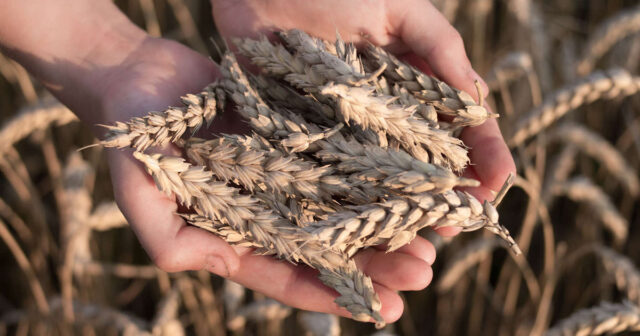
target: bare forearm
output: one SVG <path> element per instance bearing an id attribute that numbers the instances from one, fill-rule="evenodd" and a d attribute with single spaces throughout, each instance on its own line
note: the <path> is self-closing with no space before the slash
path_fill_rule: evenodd
<path id="1" fill-rule="evenodd" d="M 2 51 L 26 67 L 29 72 L 41 81 L 62 101 L 86 119 L 95 119 L 87 115 L 99 110 L 99 93 L 102 80 L 116 65 L 121 64 L 145 37 L 144 33 L 132 24 L 117 8 L 111 1 L 101 0 L 0 0 L 0 47 Z"/>

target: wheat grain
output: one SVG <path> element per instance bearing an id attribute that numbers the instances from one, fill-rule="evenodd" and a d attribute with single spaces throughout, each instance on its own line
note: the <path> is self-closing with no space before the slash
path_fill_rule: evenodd
<path id="1" fill-rule="evenodd" d="M 216 82 L 204 88 L 200 94 L 188 94 L 180 98 L 184 107 L 171 107 L 161 112 L 150 112 L 146 116 L 133 118 L 127 122 L 117 122 L 112 126 L 103 126 L 109 129 L 101 143 L 104 147 L 115 147 L 119 148 L 132 147 L 139 151 L 143 151 L 151 146 L 162 146 L 170 142 L 175 142 L 181 138 L 186 131 L 194 133 L 205 124 L 209 125 L 216 116 L 217 111 L 224 109 L 224 95 Z"/>
<path id="2" fill-rule="evenodd" d="M 599 305 L 591 308 L 581 310 L 567 318 L 559 322 L 545 333 L 546 336 L 556 336 L 573 335 L 586 336 L 591 335 L 614 334 L 626 331 L 640 331 L 640 309 L 636 306 L 628 302 L 617 304 L 603 302 Z"/>
<path id="3" fill-rule="evenodd" d="M 636 7 L 622 11 L 618 14 L 608 19 L 598 26 L 595 31 L 591 34 L 587 43 L 586 43 L 582 57 L 578 62 L 576 67 L 578 74 L 585 75 L 589 73 L 593 70 L 598 59 L 604 55 L 612 46 L 626 37 L 634 34 L 640 31 L 640 5 Z"/>
<path id="4" fill-rule="evenodd" d="M 520 145 L 527 139 L 535 135 L 572 110 L 600 99 L 613 99 L 634 94 L 640 90 L 640 77 L 633 77 L 623 69 L 613 69 L 605 72 L 596 72 L 551 94 L 541 105 L 531 111 L 516 124 L 515 131 L 508 142 L 509 146 L 514 147 Z"/>

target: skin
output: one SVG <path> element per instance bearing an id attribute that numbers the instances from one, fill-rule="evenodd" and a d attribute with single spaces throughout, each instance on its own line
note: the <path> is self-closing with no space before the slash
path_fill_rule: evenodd
<path id="1" fill-rule="evenodd" d="M 50 91 L 89 125 L 112 123 L 178 104 L 177 97 L 189 92 L 196 92 L 215 79 L 218 74 L 215 66 L 206 57 L 172 41 L 150 37 L 130 22 L 109 0 L 2 0 L 0 4 L 0 48 L 45 84 Z M 275 29 L 299 28 L 322 38 L 333 39 L 337 30 L 345 40 L 360 43 L 367 41 L 383 46 L 427 72 L 432 73 L 454 86 L 475 95 L 474 80 L 480 80 L 487 94 L 486 85 L 472 69 L 459 34 L 427 0 L 387 1 L 362 0 L 342 1 L 212 0 L 213 15 L 219 30 L 225 38 L 252 36 Z M 337 294 L 316 280 L 316 272 L 304 266 L 296 266 L 267 257 L 252 255 L 250 250 L 232 247 L 216 236 L 186 225 L 175 213 L 178 209 L 175 200 L 159 192 L 140 164 L 132 158 L 129 151 L 108 150 L 108 154 L 116 200 L 155 265 L 168 272 L 206 269 L 294 307 L 350 316 L 333 302 Z M 371 277 L 383 304 L 382 315 L 389 323 L 398 320 L 404 306 L 396 291 L 424 289 L 430 282 L 432 277 L 431 265 L 435 259 L 435 248 L 427 241 L 419 236 L 410 244 L 393 253 L 385 253 L 382 247 L 369 248 L 355 256 L 359 267 Z M 470 150 L 471 165 L 464 174 L 482 181 L 482 186 L 470 191 L 481 199 L 492 199 L 492 190 L 498 190 L 510 172 L 516 171 L 513 160 L 495 121 L 491 120 L 480 126 L 466 129 L 461 136 Z M 226 113 L 213 127 L 212 132 L 241 132 L 246 129 L 236 114 Z M 458 232 L 449 229 L 439 231 L 443 235 L 452 235 Z M 94 128 L 96 135 L 101 136 L 105 130 Z M 175 149 L 165 148 L 160 151 L 175 153 Z"/>

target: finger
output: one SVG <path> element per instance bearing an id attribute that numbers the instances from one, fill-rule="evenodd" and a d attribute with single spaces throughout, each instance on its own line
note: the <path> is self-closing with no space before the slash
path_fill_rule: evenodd
<path id="1" fill-rule="evenodd" d="M 444 227 L 440 228 L 436 228 L 434 231 L 443 237 L 451 237 L 455 236 L 461 232 L 462 232 L 462 228 L 456 227 Z"/>
<path id="2" fill-rule="evenodd" d="M 240 256 L 241 267 L 237 273 L 231 277 L 232 280 L 250 289 L 260 292 L 285 304 L 302 309 L 340 315 L 347 317 L 352 316 L 347 310 L 338 306 L 334 301 L 338 295 L 334 290 L 324 285 L 317 277 L 318 272 L 304 265 L 297 266 L 283 261 L 279 261 L 269 256 L 256 256 L 249 252 Z M 392 290 L 383 285 L 374 283 L 374 288 L 382 303 L 381 316 L 389 323 L 393 322 L 399 318 L 402 313 L 403 305 L 401 298 Z"/>
<path id="3" fill-rule="evenodd" d="M 514 161 L 509 149 L 502 136 L 496 120 L 492 119 L 476 127 L 468 127 L 462 132 L 461 137 L 465 144 L 471 148 L 469 154 L 472 166 L 468 174 L 476 175 L 470 177 L 478 179 L 482 185 L 475 193 L 481 193 L 482 198 L 488 197 L 487 190 L 498 191 L 504 183 L 510 173 L 515 174 L 516 170 Z"/>
<path id="4" fill-rule="evenodd" d="M 467 92 L 478 99 L 474 83 L 477 79 L 483 87 L 483 94 L 488 94 L 488 86 L 472 68 L 470 62 L 467 57 L 461 36 L 451 24 L 434 7 L 430 1 L 420 0 L 413 0 L 409 1 L 396 1 L 390 2 L 389 14 L 392 31 L 399 35 L 405 44 L 411 48 L 413 52 L 423 59 L 428 62 L 430 69 L 441 79 L 451 85 Z"/>
<path id="5" fill-rule="evenodd" d="M 109 155 L 115 195 L 119 206 L 141 243 L 154 263 L 163 270 L 169 272 L 206 269 L 221 276 L 229 276 L 237 271 L 239 264 L 239 259 L 232 247 L 216 236 L 195 227 L 188 227 L 182 219 L 175 214 L 177 207 L 175 202 L 157 189 L 153 181 L 129 153 L 120 151 L 109 151 Z"/>
<path id="6" fill-rule="evenodd" d="M 433 274 L 430 264 L 419 258 L 407 254 L 394 252 L 388 253 L 372 248 L 368 248 L 356 254 L 355 258 L 358 268 L 371 277 L 373 281 L 393 290 L 421 290 L 427 287 L 431 281 Z"/>
<path id="7" fill-rule="evenodd" d="M 435 248 L 432 243 L 425 239 L 419 236 L 418 236 L 409 243 L 397 249 L 394 253 L 402 253 L 407 254 L 420 259 L 427 263 L 427 264 L 431 265 L 435 262 L 436 254 Z M 389 245 L 385 244 L 381 244 L 374 247 L 376 249 L 380 251 L 387 251 Z"/>

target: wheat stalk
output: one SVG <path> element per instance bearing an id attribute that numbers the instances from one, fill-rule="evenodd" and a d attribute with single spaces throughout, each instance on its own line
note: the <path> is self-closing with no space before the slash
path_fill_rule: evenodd
<path id="1" fill-rule="evenodd" d="M 624 188 L 626 188 L 632 196 L 636 196 L 640 190 L 640 182 L 638 181 L 637 172 L 633 168 L 629 166 L 622 154 L 606 140 L 599 135 L 582 126 L 577 124 L 567 123 L 553 130 L 550 135 L 550 140 L 557 139 L 571 144 L 595 159 L 603 165 L 611 174 L 615 178 L 619 179 Z"/>
<path id="2" fill-rule="evenodd" d="M 586 75 L 592 71 L 598 59 L 604 55 L 614 45 L 626 37 L 634 34 L 640 31 L 640 5 L 636 7 L 622 11 L 618 14 L 608 19 L 598 26 L 596 30 L 591 34 L 587 43 L 586 43 L 582 57 L 578 62 L 576 68 L 579 75 Z"/>
<path id="3" fill-rule="evenodd" d="M 272 299 L 263 300 L 252 302 L 242 307 L 240 307 L 231 319 L 227 321 L 227 327 L 231 330 L 241 330 L 248 321 L 259 322 L 274 320 L 280 320 L 284 319 L 290 315 L 292 311 L 291 307 L 286 306 Z"/>
<path id="4" fill-rule="evenodd" d="M 127 122 L 116 122 L 114 126 L 104 125 L 108 130 L 101 144 L 106 147 L 115 147 L 119 148 L 130 147 L 134 148 L 138 151 L 143 151 L 151 146 L 162 146 L 170 142 L 177 142 L 187 130 L 194 134 L 205 122 L 208 126 L 215 117 L 218 110 L 224 109 L 224 95 L 216 82 L 205 87 L 199 94 L 188 94 L 181 97 L 182 107 L 171 107 L 161 112 L 150 112 L 146 116 L 133 118 Z"/>
<path id="5" fill-rule="evenodd" d="M 617 304 L 603 302 L 599 305 L 591 308 L 581 310 L 565 319 L 559 322 L 546 332 L 545 336 L 554 336 L 575 335 L 586 336 L 591 335 L 614 334 L 626 331 L 640 331 L 640 309 L 636 306 L 628 302 Z"/>
<path id="6" fill-rule="evenodd" d="M 634 94 L 640 90 L 640 77 L 633 77 L 623 69 L 613 69 L 605 72 L 596 72 L 553 93 L 538 107 L 531 111 L 517 123 L 515 131 L 508 142 L 509 146 L 514 147 L 520 145 L 527 139 L 535 135 L 572 110 L 600 99 L 613 99 Z"/>
<path id="7" fill-rule="evenodd" d="M 555 186 L 554 187 L 555 194 L 565 195 L 574 201 L 587 203 L 598 215 L 607 229 L 611 232 L 617 244 L 622 244 L 627 238 L 629 225 L 627 221 L 619 212 L 605 193 L 597 186 L 592 183 L 588 178 L 582 177 L 576 177 L 566 182 Z"/>
<path id="8" fill-rule="evenodd" d="M 492 239 L 480 238 L 466 246 L 463 250 L 457 252 L 456 256 L 449 260 L 448 261 L 448 266 L 443 272 L 439 279 L 437 286 L 437 290 L 442 293 L 451 290 L 466 271 L 477 265 L 490 256 L 495 248 L 500 247 L 501 243 L 498 239 Z"/>

